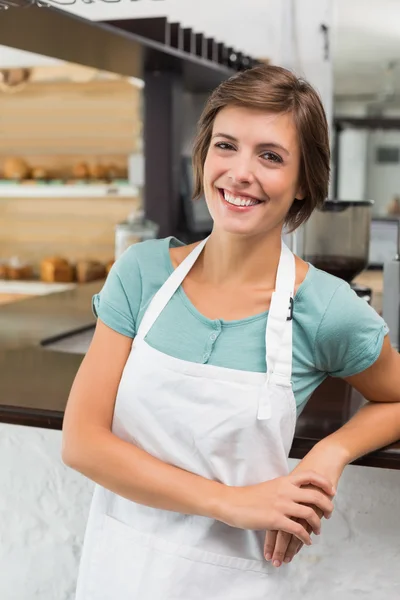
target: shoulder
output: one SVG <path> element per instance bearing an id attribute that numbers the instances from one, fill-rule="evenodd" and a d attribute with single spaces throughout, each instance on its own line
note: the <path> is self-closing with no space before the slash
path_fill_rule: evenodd
<path id="1" fill-rule="evenodd" d="M 157 291 L 167 279 L 173 269 L 168 249 L 182 244 L 174 238 L 150 240 L 130 245 L 116 261 L 112 267 L 101 291 L 93 297 L 92 304 L 94 314 L 112 328 L 133 338 L 140 320 L 140 312 L 148 303 Z"/>
<path id="2" fill-rule="evenodd" d="M 343 280 L 311 266 L 310 269 L 310 286 L 309 293 L 311 302 L 320 306 L 321 322 L 319 327 L 325 326 L 326 330 L 330 325 L 335 333 L 348 327 L 354 327 L 354 320 L 358 323 L 365 321 L 365 327 L 370 323 L 382 323 L 382 319 L 378 314 L 364 299 L 359 297 L 349 284 Z"/>
<path id="3" fill-rule="evenodd" d="M 170 249 L 184 249 L 187 247 L 181 242 L 172 236 L 167 238 L 147 240 L 143 242 L 136 243 L 127 248 L 114 264 L 112 269 L 116 275 L 120 278 L 123 283 L 139 276 L 142 281 L 161 281 L 166 279 L 173 269 L 170 256 Z"/>
<path id="4" fill-rule="evenodd" d="M 112 268 L 121 277 L 129 276 L 133 268 L 134 269 L 144 269 L 145 271 L 147 265 L 155 261 L 158 265 L 160 257 L 167 256 L 171 238 L 164 238 L 162 239 L 153 239 L 142 242 L 135 243 L 128 247 L 116 261 Z"/>
<path id="5" fill-rule="evenodd" d="M 388 330 L 383 320 L 373 308 L 363 299 L 358 297 L 349 284 L 310 265 L 309 272 L 304 283 L 300 288 L 303 317 L 307 316 L 305 321 L 313 324 L 313 342 L 316 367 L 335 376 L 345 377 L 368 368 L 379 356 L 384 337 Z"/>
<path id="6" fill-rule="evenodd" d="M 314 315 L 313 322 L 319 324 L 326 312 L 336 305 L 337 300 L 341 298 L 343 293 L 346 294 L 347 289 L 351 291 L 350 286 L 344 281 L 325 272 L 314 267 L 313 265 L 300 261 L 301 270 L 296 279 L 299 284 L 296 293 L 295 300 L 295 304 L 300 316 L 305 313 Z M 297 272 L 299 270 L 296 261 Z"/>
<path id="7" fill-rule="evenodd" d="M 134 244 L 127 249 L 116 262 L 114 265 L 117 275 L 128 297 L 133 293 L 137 296 L 139 288 L 141 293 L 139 309 L 145 308 L 158 290 L 165 282 L 174 270 L 175 266 L 172 261 L 171 253 L 175 250 L 185 250 L 186 246 L 173 236 L 161 239 L 154 239 Z"/>

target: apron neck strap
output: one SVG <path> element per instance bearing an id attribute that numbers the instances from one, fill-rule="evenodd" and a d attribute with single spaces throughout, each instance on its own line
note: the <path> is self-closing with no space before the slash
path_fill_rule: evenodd
<path id="1" fill-rule="evenodd" d="M 295 258 L 293 254 L 286 245 L 282 242 L 282 250 L 277 275 L 275 290 L 272 295 L 270 309 L 268 315 L 266 334 L 266 354 L 267 374 L 269 379 L 275 378 L 278 383 L 288 383 L 291 381 L 292 369 L 292 323 L 293 301 L 296 271 L 295 268 Z"/>
<path id="2" fill-rule="evenodd" d="M 200 242 L 179 265 L 173 272 L 167 280 L 161 287 L 154 296 L 143 318 L 136 336 L 135 340 L 143 340 L 163 310 L 175 293 L 193 266 L 203 250 L 209 237 Z"/>

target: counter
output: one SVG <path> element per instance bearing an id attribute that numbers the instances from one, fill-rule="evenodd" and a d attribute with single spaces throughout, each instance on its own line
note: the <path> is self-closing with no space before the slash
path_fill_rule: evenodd
<path id="1" fill-rule="evenodd" d="M 83 355 L 47 350 L 41 345 L 43 340 L 56 339 L 68 332 L 83 330 L 94 325 L 95 321 L 91 311 L 91 296 L 102 288 L 103 281 L 97 281 L 58 293 L 27 299 L 0 307 L 0 422 L 61 430 L 64 411 L 71 386 L 82 359 Z M 320 440 L 344 424 L 364 403 L 363 397 L 341 380 L 328 378 L 313 395 L 299 419 L 290 456 L 294 458 L 301 458 Z M 394 469 L 400 469 L 400 442 L 387 448 L 371 454 L 359 460 L 356 464 Z"/>

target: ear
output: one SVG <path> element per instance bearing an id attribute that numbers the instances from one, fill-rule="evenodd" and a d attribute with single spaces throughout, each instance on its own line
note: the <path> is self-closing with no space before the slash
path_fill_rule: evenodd
<path id="1" fill-rule="evenodd" d="M 294 200 L 295 201 L 304 200 L 306 196 L 305 192 L 303 191 L 302 187 L 299 187 L 296 192 L 296 194 Z"/>

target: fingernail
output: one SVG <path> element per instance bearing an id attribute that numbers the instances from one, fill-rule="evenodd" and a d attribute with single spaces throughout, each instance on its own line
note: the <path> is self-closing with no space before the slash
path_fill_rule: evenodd
<path id="1" fill-rule="evenodd" d="M 276 567 L 280 567 L 281 565 L 280 561 L 276 560 L 274 561 L 273 562 L 273 566 Z"/>
<path id="2" fill-rule="evenodd" d="M 290 563 L 292 559 L 290 557 L 286 557 L 284 560 L 285 563 Z"/>
<path id="3" fill-rule="evenodd" d="M 270 561 L 272 557 L 272 555 L 270 553 L 266 553 L 268 554 L 265 554 L 265 559 L 268 561 Z"/>

